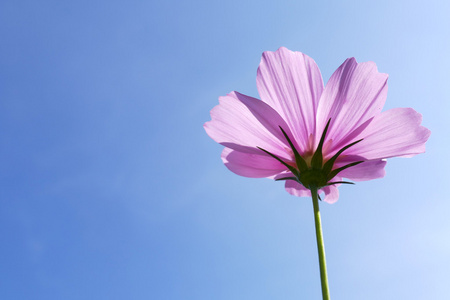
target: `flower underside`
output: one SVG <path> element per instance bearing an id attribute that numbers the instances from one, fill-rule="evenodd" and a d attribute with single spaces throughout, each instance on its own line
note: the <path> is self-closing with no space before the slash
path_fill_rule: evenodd
<path id="1" fill-rule="evenodd" d="M 329 119 L 323 132 L 319 143 L 316 150 L 313 155 L 309 166 L 303 157 L 299 153 L 286 133 L 280 125 L 280 129 L 288 142 L 294 154 L 296 165 L 295 167 L 290 165 L 277 156 L 262 148 L 256 147 L 277 160 L 287 168 L 295 176 L 275 179 L 278 181 L 283 180 L 293 180 L 301 184 L 305 187 L 310 190 L 314 189 L 317 190 L 323 187 L 336 184 L 353 184 L 352 182 L 342 181 L 337 181 L 333 182 L 331 181 L 337 174 L 346 169 L 364 162 L 362 161 L 353 162 L 339 168 L 333 170 L 333 166 L 338 157 L 346 150 L 356 144 L 362 141 L 363 139 L 356 141 L 345 146 L 341 149 L 332 157 L 324 163 L 323 158 L 322 149 L 331 119 Z"/>

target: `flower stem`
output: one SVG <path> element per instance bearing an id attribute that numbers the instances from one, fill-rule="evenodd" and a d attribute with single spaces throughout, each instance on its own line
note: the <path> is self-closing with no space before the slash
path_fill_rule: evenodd
<path id="1" fill-rule="evenodd" d="M 323 300 L 329 300 L 330 298 L 329 293 L 327 272 L 326 265 L 325 251 L 322 232 L 321 220 L 319 208 L 318 197 L 318 192 L 316 188 L 311 189 L 314 212 L 315 223 L 316 235 L 318 251 L 320 270 L 321 284 L 322 290 Z"/>

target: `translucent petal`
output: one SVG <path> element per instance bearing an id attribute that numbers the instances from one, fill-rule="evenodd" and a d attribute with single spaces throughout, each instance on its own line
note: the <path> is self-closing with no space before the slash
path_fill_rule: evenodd
<path id="1" fill-rule="evenodd" d="M 302 185 L 292 180 L 289 180 L 285 182 L 285 187 L 286 191 L 292 195 L 300 197 L 311 197 L 311 192 Z M 325 195 L 324 201 L 331 204 L 331 203 L 335 203 L 338 199 L 339 198 L 338 183 L 337 185 L 329 186 L 324 187 L 318 191 L 319 194 L 324 193 Z M 335 177 L 337 182 L 343 179 L 340 177 Z"/>
<path id="2" fill-rule="evenodd" d="M 245 153 L 230 149 L 231 148 L 225 148 L 222 153 L 221 157 L 226 167 L 231 171 L 238 175 L 246 177 L 257 178 L 270 177 L 277 174 L 282 172 L 287 169 L 276 160 L 269 156 L 257 154 Z"/>
<path id="3" fill-rule="evenodd" d="M 258 146 L 280 157 L 287 159 L 291 159 L 290 147 L 279 127 L 287 128 L 286 133 L 292 137 L 292 134 L 287 125 L 277 112 L 268 105 L 260 100 L 234 92 L 219 98 L 220 104 L 215 107 L 211 110 L 211 121 L 205 123 L 204 127 L 208 135 L 217 142 L 227 147 L 241 152 L 257 154 L 262 154 L 261 150 L 255 148 Z"/>
<path id="4" fill-rule="evenodd" d="M 359 136 L 365 139 L 360 143 L 348 150 L 350 154 L 358 155 L 369 160 L 376 160 L 398 156 L 405 156 L 409 157 L 421 153 L 425 152 L 425 144 L 431 132 L 426 128 L 420 125 L 423 117 L 412 108 L 395 108 L 384 112 L 375 117 L 370 124 Z"/>
<path id="5" fill-rule="evenodd" d="M 315 132 L 315 119 L 318 102 L 323 90 L 323 83 L 320 71 L 313 59 L 302 53 L 291 51 L 283 47 L 274 52 L 264 52 L 257 73 L 257 87 L 262 100 L 267 103 L 272 107 L 285 119 L 293 133 L 295 139 L 299 145 L 301 154 L 306 150 L 311 150 L 309 144 L 309 136 Z"/>
<path id="6" fill-rule="evenodd" d="M 363 181 L 375 179 L 384 177 L 386 172 L 384 168 L 387 162 L 384 160 L 374 160 L 372 161 L 366 161 L 358 165 L 346 169 L 339 173 L 339 176 L 350 179 L 354 181 Z M 350 156 L 346 157 L 335 164 L 335 168 L 341 167 L 349 163 L 362 160 L 360 156 Z"/>
<path id="7" fill-rule="evenodd" d="M 338 148 L 349 142 L 349 140 L 345 138 L 360 127 L 373 117 L 381 112 L 385 102 L 387 94 L 387 81 L 388 75 L 379 73 L 374 62 L 357 63 L 354 58 L 349 58 L 336 70 L 328 81 L 319 103 L 318 107 L 316 137 L 316 143 L 328 120 L 332 120 L 329 131 L 328 139 L 333 139 L 334 145 Z"/>

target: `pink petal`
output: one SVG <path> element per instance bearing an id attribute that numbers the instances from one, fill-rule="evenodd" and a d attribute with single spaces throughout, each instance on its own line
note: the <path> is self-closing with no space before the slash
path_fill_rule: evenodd
<path id="1" fill-rule="evenodd" d="M 268 177 L 269 178 L 276 180 L 283 178 L 290 177 L 295 177 L 295 175 L 291 172 L 287 170 L 285 170 L 285 171 L 274 176 Z"/>
<path id="2" fill-rule="evenodd" d="M 334 148 L 340 148 L 349 142 L 346 137 L 359 127 L 376 115 L 380 113 L 384 105 L 387 94 L 387 83 L 388 75 L 379 73 L 374 62 L 357 63 L 353 57 L 345 61 L 333 74 L 327 84 L 320 100 L 318 107 L 317 120 L 316 145 L 327 122 L 331 117 L 331 123 L 329 128 L 327 138 L 333 139 Z"/>
<path id="3" fill-rule="evenodd" d="M 287 159 L 291 159 L 290 148 L 279 127 L 281 126 L 292 139 L 292 135 L 287 125 L 277 112 L 268 105 L 260 100 L 234 92 L 219 98 L 220 104 L 215 107 L 211 110 L 211 121 L 205 123 L 204 127 L 208 135 L 217 142 L 227 147 L 241 152 L 257 154 L 264 153 L 255 147 L 260 147 L 280 157 Z"/>
<path id="4" fill-rule="evenodd" d="M 265 155 L 245 153 L 230 149 L 231 148 L 225 148 L 222 153 L 221 157 L 226 167 L 231 171 L 238 175 L 247 177 L 256 178 L 270 177 L 274 175 L 278 174 L 286 170 L 286 167 L 273 158 L 269 156 Z"/>
<path id="5" fill-rule="evenodd" d="M 405 156 L 409 157 L 421 153 L 425 152 L 425 144 L 431 133 L 427 128 L 420 126 L 422 119 L 421 115 L 411 108 L 395 108 L 384 112 L 375 117 L 367 128 L 360 134 L 359 138 L 365 139 L 348 150 L 350 154 L 358 155 L 370 160 L 374 160 L 398 156 Z"/>
<path id="6" fill-rule="evenodd" d="M 332 204 L 338 201 L 339 197 L 339 195 L 338 184 L 335 185 L 327 186 L 321 189 L 325 194 L 325 198 L 322 200 L 325 202 Z"/>
<path id="7" fill-rule="evenodd" d="M 293 52 L 281 46 L 276 52 L 264 52 L 257 73 L 257 87 L 262 100 L 267 103 L 277 111 L 286 121 L 289 125 L 300 147 L 299 151 L 303 152 L 309 148 L 308 141 L 310 135 L 315 133 L 315 119 L 318 101 L 323 90 L 323 83 L 320 71 L 313 59 L 302 53 L 298 52 Z"/>
<path id="8" fill-rule="evenodd" d="M 285 187 L 286 191 L 292 195 L 300 197 L 311 197 L 311 192 L 302 185 L 297 182 L 293 180 L 286 180 Z M 324 193 L 325 195 L 324 201 L 331 204 L 336 202 L 339 197 L 339 193 L 338 188 L 339 184 L 328 186 L 324 187 L 318 191 L 319 194 Z M 332 181 L 340 181 L 343 179 L 340 177 L 335 177 Z"/>
<path id="9" fill-rule="evenodd" d="M 300 197 L 311 197 L 311 192 L 302 185 L 299 183 L 293 180 L 287 180 L 285 183 L 285 187 L 286 191 L 292 195 Z"/>
<path id="10" fill-rule="evenodd" d="M 385 170 L 384 168 L 387 162 L 384 160 L 374 160 L 372 161 L 365 161 L 365 162 L 355 166 L 353 166 L 344 170 L 339 173 L 339 176 L 350 179 L 354 181 L 363 181 L 381 178 L 385 176 Z M 334 169 L 336 169 L 345 165 L 352 162 L 360 161 L 362 159 L 354 157 L 352 158 L 345 157 L 344 159 L 335 164 Z M 334 179 L 331 181 L 335 181 Z"/>

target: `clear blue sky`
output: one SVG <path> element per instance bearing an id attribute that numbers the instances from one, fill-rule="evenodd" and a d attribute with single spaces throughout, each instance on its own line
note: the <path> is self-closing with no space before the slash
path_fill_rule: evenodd
<path id="1" fill-rule="evenodd" d="M 410 159 L 389 159 L 386 178 L 340 188 L 341 196 L 337 204 L 321 204 L 331 295 L 333 300 L 446 299 L 450 293 L 450 198 L 449 194 L 450 100 L 450 2 L 446 1 L 270 1 L 52 1 L 8 0 L 0 1 L 0 299 L 320 299 L 321 295 L 311 200 L 290 196 L 278 181 L 242 178 L 226 170 L 220 159 L 221 146 L 209 139 L 201 125 L 210 119 L 209 110 L 219 103 L 217 98 L 233 90 L 258 98 L 255 80 L 261 53 L 281 46 L 306 53 L 317 61 L 325 81 L 347 57 L 376 62 L 379 71 L 390 74 L 387 108 L 412 107 L 423 114 L 423 125 L 433 131 L 425 153 Z"/>

